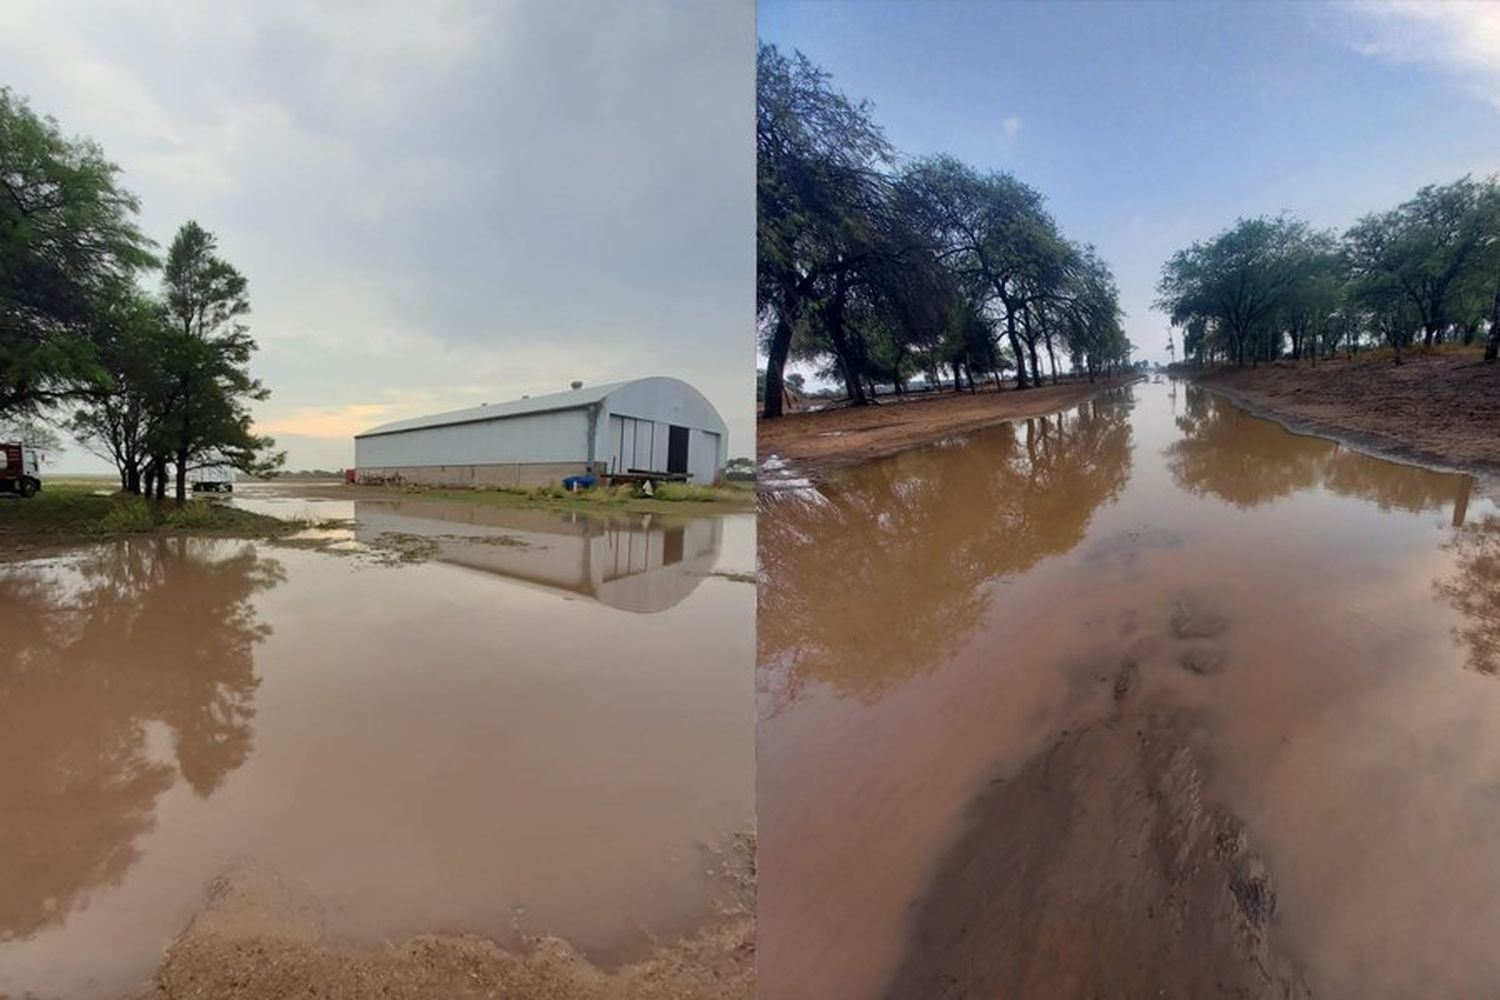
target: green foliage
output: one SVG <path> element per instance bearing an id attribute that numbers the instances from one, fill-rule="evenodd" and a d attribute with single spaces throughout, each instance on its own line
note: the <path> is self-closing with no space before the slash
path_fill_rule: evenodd
<path id="1" fill-rule="evenodd" d="M 1341 236 L 1312 230 L 1305 222 L 1287 217 L 1243 220 L 1211 239 L 1178 252 L 1163 267 L 1158 303 L 1184 331 L 1184 356 L 1201 364 L 1221 358 L 1239 364 L 1282 357 L 1317 359 L 1342 349 L 1350 355 L 1366 342 L 1390 346 L 1395 363 L 1419 336 L 1427 348 L 1449 339 L 1472 343 L 1488 321 L 1490 341 L 1500 350 L 1500 181 L 1464 178 L 1448 185 L 1428 185 L 1396 208 L 1366 215 Z"/>
<path id="2" fill-rule="evenodd" d="M 22 551 L 55 545 L 69 545 L 110 540 L 144 534 L 186 534 L 257 538 L 281 535 L 297 529 L 299 524 L 204 500 L 194 500 L 184 504 L 154 501 L 137 495 L 100 490 L 96 484 L 49 482 L 39 494 L 27 500 L 0 504 L 0 551 Z"/>
<path id="3" fill-rule="evenodd" d="M 1195 325 L 1194 347 L 1212 348 L 1240 364 L 1258 357 L 1274 332 L 1279 336 L 1278 318 L 1292 298 L 1313 241 L 1320 238 L 1302 221 L 1284 216 L 1243 219 L 1208 241 L 1198 242 L 1172 256 L 1163 267 L 1157 305 L 1169 314 L 1173 325 Z"/>
<path id="4" fill-rule="evenodd" d="M 110 299 L 129 286 L 136 272 L 153 264 L 150 245 L 134 224 L 137 200 L 117 184 L 118 169 L 93 142 L 65 137 L 55 121 L 39 116 L 9 89 L 0 88 L 0 416 L 28 415 L 107 379 L 95 358 L 94 345 L 101 310 Z"/>
<path id="5" fill-rule="evenodd" d="M 92 141 L 65 138 L 55 121 L 41 118 L 8 90 L 0 89 L 0 418 L 16 420 L 68 401 L 76 404 L 66 426 L 87 448 L 115 463 L 123 490 L 135 493 L 175 472 L 177 500 L 186 501 L 186 473 L 200 465 L 227 463 L 253 474 L 275 471 L 283 457 L 269 452 L 273 442 L 252 433 L 248 405 L 269 393 L 247 370 L 255 345 L 241 319 L 249 312 L 246 278 L 217 254 L 214 236 L 191 220 L 180 229 L 166 256 L 160 299 L 147 295 L 135 282 L 141 271 L 158 266 L 136 224 L 137 200 L 117 185 L 118 170 Z"/>
<path id="6" fill-rule="evenodd" d="M 103 536 L 110 537 L 149 531 L 156 526 L 148 501 L 138 497 L 127 496 L 120 498 L 108 506 L 103 517 L 96 522 L 97 531 Z"/>
<path id="7" fill-rule="evenodd" d="M 263 475 L 281 465 L 285 456 L 267 454 L 274 441 L 252 434 L 248 403 L 266 399 L 270 392 L 249 374 L 248 365 L 256 346 L 241 318 L 249 312 L 246 280 L 234 267 L 217 255 L 216 239 L 193 220 L 181 227 L 169 250 L 163 276 L 163 303 L 171 333 L 162 342 L 171 406 L 162 416 L 158 440 L 174 460 L 177 500 L 185 500 L 187 470 L 204 465 L 226 463 L 250 473 Z"/>
<path id="8" fill-rule="evenodd" d="M 784 368 L 789 358 L 817 365 L 821 376 L 840 382 L 851 404 L 865 403 L 881 383 L 901 391 L 918 373 L 937 383 L 948 368 L 956 385 L 1014 370 L 1020 387 L 1040 380 L 1042 350 L 1057 373 L 1056 350 L 1080 315 L 1111 316 L 1087 338 L 1071 330 L 1090 375 L 1127 360 L 1130 346 L 1118 329 L 1118 304 L 1083 308 L 1073 301 L 1084 253 L 1063 237 L 1037 192 L 1006 173 L 981 174 L 951 157 L 933 157 L 893 171 L 894 155 L 865 102 L 854 102 L 831 86 L 828 75 L 804 58 L 762 44 L 759 53 L 757 133 L 758 173 L 758 320 L 768 365 L 757 393 L 768 417 L 782 411 Z"/>

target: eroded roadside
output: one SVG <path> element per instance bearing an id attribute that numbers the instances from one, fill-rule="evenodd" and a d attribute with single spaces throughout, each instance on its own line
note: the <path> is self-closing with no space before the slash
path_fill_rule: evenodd
<path id="1" fill-rule="evenodd" d="M 1131 375 L 1091 382 L 1074 382 L 1032 388 L 1021 392 L 1008 390 L 909 396 L 883 400 L 877 405 L 788 414 L 773 420 L 759 420 L 757 430 L 757 454 L 762 467 L 771 459 L 811 474 L 876 459 L 998 423 L 1057 413 L 1112 389 L 1138 381 L 1142 376 Z"/>
<path id="2" fill-rule="evenodd" d="M 1332 438 L 1363 453 L 1441 470 L 1474 474 L 1484 492 L 1494 496 L 1500 489 L 1500 438 L 1492 431 L 1500 422 L 1500 365 L 1484 363 L 1477 352 L 1408 354 L 1400 367 L 1378 357 L 1324 361 L 1317 365 L 1278 363 L 1251 369 L 1220 369 L 1193 376 L 1191 381 L 1222 394 L 1253 414 L 1276 422 L 1291 432 Z"/>

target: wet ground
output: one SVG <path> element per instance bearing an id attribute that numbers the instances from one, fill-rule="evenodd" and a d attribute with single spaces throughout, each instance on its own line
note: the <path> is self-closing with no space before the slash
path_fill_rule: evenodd
<path id="1" fill-rule="evenodd" d="M 722 859 L 753 825 L 752 645 L 754 522 L 750 516 L 705 519 L 609 518 L 404 501 L 351 503 L 331 485 L 325 497 L 252 485 L 233 501 L 259 510 L 341 522 L 280 543 L 153 537 L 0 566 L 0 760 L 0 994 L 66 998 L 118 997 L 145 984 L 169 945 L 237 871 L 294 887 L 322 942 L 379 945 L 419 934 L 474 935 L 511 948 L 525 935 L 556 935 L 603 969 L 643 959 L 656 946 L 699 931 L 720 915 Z"/>
<path id="2" fill-rule="evenodd" d="M 758 768 L 759 995 L 770 998 L 1476 996 L 1500 993 L 1500 847 L 1500 676 L 1500 514 L 1467 477 L 1393 464 L 1252 417 L 1204 389 L 1157 382 L 1119 391 L 1053 416 L 993 427 L 772 493 L 762 500 Z"/>

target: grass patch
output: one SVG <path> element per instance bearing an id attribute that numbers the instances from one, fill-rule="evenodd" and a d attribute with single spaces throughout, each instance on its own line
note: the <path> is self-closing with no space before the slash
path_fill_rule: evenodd
<path id="1" fill-rule="evenodd" d="M 302 522 L 283 520 L 196 498 L 180 505 L 173 501 L 156 501 L 124 493 L 101 491 L 99 483 L 48 482 L 40 493 L 30 499 L 0 498 L 0 557 L 23 555 L 41 549 L 99 542 L 150 534 L 188 534 L 226 537 L 265 538 L 278 536 L 303 528 Z"/>
<path id="2" fill-rule="evenodd" d="M 380 562 L 390 565 L 411 564 L 425 562 L 436 556 L 440 550 L 436 539 L 402 532 L 382 532 L 375 540 L 371 548 L 377 553 Z"/>
<path id="3" fill-rule="evenodd" d="M 706 486 L 678 483 L 661 484 L 649 498 L 632 486 L 601 486 L 586 490 L 568 491 L 559 486 L 525 488 L 519 487 L 462 488 L 404 485 L 398 489 L 399 494 L 497 507 L 529 507 L 562 510 L 608 510 L 628 513 L 720 514 L 752 511 L 755 504 L 755 484 L 731 482 L 721 486 Z M 355 487 L 377 493 L 382 487 Z"/>

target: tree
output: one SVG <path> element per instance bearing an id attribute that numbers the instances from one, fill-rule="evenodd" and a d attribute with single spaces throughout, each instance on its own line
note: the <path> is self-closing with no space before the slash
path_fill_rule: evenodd
<path id="1" fill-rule="evenodd" d="M 92 348 L 98 313 L 142 269 L 153 265 L 149 243 L 133 223 L 138 201 L 116 183 L 118 170 L 92 141 L 66 138 L 55 121 L 37 116 L 23 99 L 0 87 L 0 415 L 32 414 L 105 379 Z"/>
<path id="2" fill-rule="evenodd" d="M 1288 217 L 1243 219 L 1207 242 L 1197 242 L 1173 255 L 1164 265 L 1158 287 L 1157 307 L 1168 313 L 1174 326 L 1186 326 L 1198 319 L 1204 331 L 1226 338 L 1227 353 L 1238 366 L 1272 354 L 1279 332 L 1274 321 L 1278 309 L 1284 308 L 1301 273 L 1306 245 L 1313 235 L 1305 223 Z"/>
<path id="3" fill-rule="evenodd" d="M 1107 372 L 1128 362 L 1131 348 L 1122 326 L 1117 287 L 1110 271 L 1092 246 L 1080 248 L 1077 255 L 1078 265 L 1069 277 L 1069 293 L 1064 306 L 1059 312 L 1064 340 L 1075 368 L 1084 368 L 1092 384 L 1100 371 Z"/>
<path id="4" fill-rule="evenodd" d="M 781 415 L 783 375 L 795 330 L 820 298 L 832 312 L 823 317 L 838 323 L 848 282 L 841 275 L 851 264 L 851 252 L 870 239 L 870 212 L 880 178 L 878 167 L 890 159 L 891 151 L 882 131 L 871 120 L 867 102 L 854 103 L 830 86 L 828 76 L 799 53 L 787 57 L 774 46 L 762 43 L 757 52 L 757 309 L 767 360 L 763 415 L 769 419 Z"/>
<path id="5" fill-rule="evenodd" d="M 152 456 L 166 454 L 165 430 L 176 401 L 173 384 L 166 367 L 164 349 L 173 336 L 164 305 L 139 291 L 116 302 L 103 321 L 97 345 L 98 360 L 108 378 L 107 382 L 89 387 L 84 396 L 84 404 L 74 414 L 68 426 L 77 440 L 92 452 L 115 463 L 123 491 L 141 493 L 145 469 Z"/>
<path id="6" fill-rule="evenodd" d="M 1400 296 L 1412 308 L 1423 332 L 1425 344 L 1430 347 L 1454 319 L 1455 303 L 1461 296 L 1465 277 L 1484 253 L 1487 235 L 1485 206 L 1486 185 L 1466 177 L 1447 185 L 1429 185 L 1419 190 L 1414 198 L 1389 211 L 1365 216 L 1344 237 L 1353 271 L 1365 294 L 1387 301 Z"/>
<path id="7" fill-rule="evenodd" d="M 1034 333 L 1023 328 L 1022 316 L 1027 307 L 1051 294 L 1066 268 L 1070 250 L 1043 207 L 1041 194 L 1007 173 L 982 174 L 952 157 L 938 156 L 914 163 L 901 180 L 908 209 L 926 234 L 935 255 L 953 269 L 980 308 L 1002 320 L 1016 367 L 1017 388 L 1024 388 L 1037 378 Z M 1032 372 L 1029 380 L 1022 336 L 1031 348 Z"/>
<path id="8" fill-rule="evenodd" d="M 274 441 L 252 434 L 248 403 L 266 399 L 270 392 L 247 371 L 256 346 L 241 318 L 248 314 L 247 281 L 234 267 L 217 255 L 215 237 L 191 220 L 182 226 L 170 247 L 164 269 L 163 302 L 171 330 L 164 343 L 165 399 L 169 402 L 158 439 L 175 468 L 177 500 L 186 500 L 186 477 L 191 468 L 223 461 L 249 473 L 280 466 L 285 456 L 267 454 Z"/>

